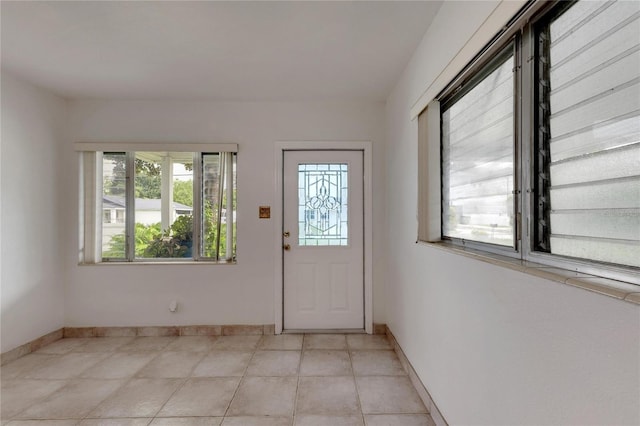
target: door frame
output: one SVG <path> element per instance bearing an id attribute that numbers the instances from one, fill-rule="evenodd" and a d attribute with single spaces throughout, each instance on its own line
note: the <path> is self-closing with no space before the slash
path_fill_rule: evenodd
<path id="1" fill-rule="evenodd" d="M 372 195 L 372 145 L 370 141 L 281 141 L 275 143 L 275 200 L 272 210 L 274 222 L 274 238 L 275 268 L 274 289 L 275 333 L 279 334 L 283 332 L 284 298 L 284 262 L 282 245 L 283 221 L 283 177 L 284 157 L 285 151 L 363 151 L 363 190 L 364 200 L 363 209 L 364 239 L 363 243 L 364 265 L 363 275 L 364 279 L 364 317 L 365 333 L 373 334 L 373 257 L 372 253 L 373 245 L 372 214 L 373 210 Z"/>

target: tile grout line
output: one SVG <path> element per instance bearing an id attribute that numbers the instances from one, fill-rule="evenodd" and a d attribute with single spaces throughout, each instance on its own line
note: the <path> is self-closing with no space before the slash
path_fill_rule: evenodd
<path id="1" fill-rule="evenodd" d="M 264 338 L 264 334 L 258 341 L 254 347 L 251 357 L 248 362 L 244 369 L 243 373 L 231 399 L 230 399 L 224 414 L 223 415 L 223 420 L 220 422 L 223 423 L 225 418 L 226 418 L 231 405 L 233 402 L 240 388 L 243 383 L 247 373 L 249 367 L 260 345 Z M 235 349 L 230 349 L 233 350 Z"/>
<path id="2" fill-rule="evenodd" d="M 124 388 L 135 379 L 140 378 L 135 375 L 145 368 L 157 358 L 159 357 L 166 347 L 163 347 L 145 364 L 135 371 L 129 378 L 124 380 L 124 382 L 121 386 L 117 388 L 106 397 L 98 402 L 79 422 L 78 424 L 85 420 L 90 419 L 100 419 L 100 417 L 91 417 L 91 413 L 92 413 L 103 403 L 113 396 L 117 392 Z M 128 343 L 125 343 L 114 350 L 113 354 L 105 359 L 105 360 L 111 357 L 117 352 L 128 354 L 134 353 L 138 353 L 138 352 L 119 351 L 119 349 L 127 345 Z M 137 337 L 136 335 L 129 343 L 134 342 Z M 148 424 L 155 418 L 152 416 L 150 421 Z M 98 338 L 97 336 L 92 338 Z M 139 353 L 144 353 L 143 351 Z"/>
<path id="3" fill-rule="evenodd" d="M 296 390 L 294 400 L 293 414 L 292 421 L 292 425 L 295 426 L 297 414 L 300 383 L 301 375 L 301 368 L 305 351 L 304 347 L 307 334 L 303 334 L 301 343 L 300 352 L 300 359 L 297 378 L 296 383 Z"/>
<path id="4" fill-rule="evenodd" d="M 175 394 L 181 390 L 192 377 L 194 371 L 197 366 L 205 357 L 207 353 L 211 351 L 210 347 L 209 350 L 210 351 L 202 353 L 200 358 L 192 367 L 190 371 L 183 381 L 171 394 L 158 410 L 152 417 L 150 423 L 154 421 L 162 410 Z M 162 349 L 163 353 L 169 346 L 174 342 L 170 343 Z M 186 351 L 178 351 L 176 352 L 189 353 L 196 353 L 198 352 Z"/>
<path id="5" fill-rule="evenodd" d="M 79 372 L 77 376 L 73 376 L 66 379 L 51 379 L 41 378 L 38 380 L 63 380 L 67 382 L 61 387 L 52 393 L 39 399 L 12 417 L 9 421 L 18 420 L 26 420 L 45 421 L 48 419 L 17 419 L 18 416 L 32 407 L 54 396 L 57 392 L 61 391 L 72 384 L 72 382 L 80 380 L 82 381 L 91 380 L 101 380 L 116 381 L 121 379 L 107 379 L 85 378 L 80 377 L 81 374 L 103 361 L 112 357 L 115 352 L 115 349 L 111 354 L 84 369 Z M 118 387 L 102 399 L 92 408 L 88 410 L 87 414 L 79 419 L 69 419 L 72 420 L 78 420 L 78 424 L 89 417 L 89 416 L 96 408 L 129 382 L 132 379 L 126 380 L 126 378 L 122 385 Z M 51 355 L 60 358 L 73 353 L 85 353 L 83 352 L 73 352 L 77 348 L 73 348 L 66 353 L 54 354 L 50 354 L 44 353 L 44 355 Z M 20 380 L 35 380 L 33 379 L 25 378 L 20 375 Z M 81 347 L 89 343 L 87 342 L 78 346 Z"/>
<path id="6" fill-rule="evenodd" d="M 353 364 L 352 349 L 349 343 L 348 336 L 345 336 L 350 363 L 354 385 L 356 392 L 360 414 L 362 420 L 362 424 L 365 425 L 365 417 L 364 412 L 362 406 L 361 400 L 355 373 L 355 369 Z"/>

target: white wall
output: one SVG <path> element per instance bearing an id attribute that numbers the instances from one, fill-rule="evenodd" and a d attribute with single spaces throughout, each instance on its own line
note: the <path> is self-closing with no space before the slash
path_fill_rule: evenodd
<path id="1" fill-rule="evenodd" d="M 65 137 L 67 106 L 65 101 L 3 72 L 1 82 L 2 153 L 1 162 L 1 242 L 0 257 L 2 262 L 1 277 L 1 351 L 5 352 L 63 326 L 64 312 L 64 288 L 61 279 L 60 242 L 64 237 L 59 226 L 63 215 L 72 213 L 74 208 L 61 202 L 60 176 L 63 171 L 59 166 L 60 150 Z"/>
<path id="2" fill-rule="evenodd" d="M 452 425 L 534 425 L 640 424 L 640 308 L 635 305 L 449 253 L 415 242 L 417 233 L 417 122 L 410 120 L 410 108 L 492 11 L 498 2 L 445 2 L 386 104 L 386 190 L 388 206 L 387 231 L 389 235 L 386 298 L 386 320 L 446 420 Z"/>
<path id="3" fill-rule="evenodd" d="M 276 141 L 324 140 L 369 140 L 373 142 L 374 187 L 381 188 L 384 184 L 384 103 L 226 103 L 187 101 L 72 101 L 70 109 L 70 138 L 62 152 L 65 172 L 64 185 L 69 188 L 63 201 L 72 208 L 63 221 L 63 266 L 67 273 L 65 326 L 112 326 L 214 324 L 274 324 L 274 265 L 273 240 L 277 218 L 258 220 L 258 205 L 276 205 L 274 160 Z M 238 263 L 234 265 L 77 265 L 78 218 L 77 213 L 77 156 L 72 149 L 75 141 L 191 142 L 238 143 Z M 383 251 L 384 197 L 380 190 L 374 193 L 374 322 L 384 322 L 383 299 L 384 266 Z M 174 315 L 168 311 L 169 301 L 176 299 L 181 305 Z"/>

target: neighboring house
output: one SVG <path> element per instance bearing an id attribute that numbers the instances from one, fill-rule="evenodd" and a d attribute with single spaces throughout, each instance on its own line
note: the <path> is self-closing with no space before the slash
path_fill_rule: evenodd
<path id="1" fill-rule="evenodd" d="M 115 235 L 122 234 L 125 229 L 125 210 L 126 206 L 124 197 L 120 196 L 104 195 L 102 201 L 102 248 L 106 250 L 110 247 L 111 238 Z M 140 223 L 147 226 L 152 224 L 161 223 L 161 199 L 149 199 L 135 198 L 135 215 L 136 223 Z M 179 216 L 192 214 L 192 207 L 176 202 L 174 202 L 170 224 Z"/>
<path id="2" fill-rule="evenodd" d="M 149 225 L 161 222 L 161 199 L 149 199 L 135 198 L 136 223 L 140 223 L 145 225 Z M 125 198 L 120 196 L 103 195 L 103 224 L 124 224 L 125 212 Z M 178 215 L 188 215 L 192 213 L 192 207 L 174 201 L 171 222 L 172 223 Z"/>

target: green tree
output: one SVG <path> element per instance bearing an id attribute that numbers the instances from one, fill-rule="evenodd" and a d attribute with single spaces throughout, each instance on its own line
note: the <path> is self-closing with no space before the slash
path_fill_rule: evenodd
<path id="1" fill-rule="evenodd" d="M 173 197 L 174 201 L 188 206 L 193 206 L 193 181 L 191 180 L 181 181 L 183 180 L 175 180 L 173 186 Z"/>
<path id="2" fill-rule="evenodd" d="M 162 235 L 160 223 L 153 224 L 148 226 L 140 223 L 135 223 L 135 236 L 136 242 L 135 247 L 136 257 L 143 257 L 146 249 L 155 238 Z M 102 257 L 105 258 L 115 258 L 113 259 L 125 258 L 126 248 L 126 240 L 124 232 L 119 234 L 112 236 L 107 250 L 103 252 Z"/>
<path id="3" fill-rule="evenodd" d="M 161 165 L 157 163 L 145 161 L 136 157 L 135 162 L 136 183 L 135 186 L 135 196 L 138 198 L 145 198 L 156 199 L 160 198 L 161 178 Z M 112 161 L 113 165 L 112 174 L 110 178 L 106 178 L 103 185 L 105 194 L 124 196 L 125 192 L 126 172 L 126 155 L 121 153 L 108 153 L 104 155 L 104 159 Z"/>

